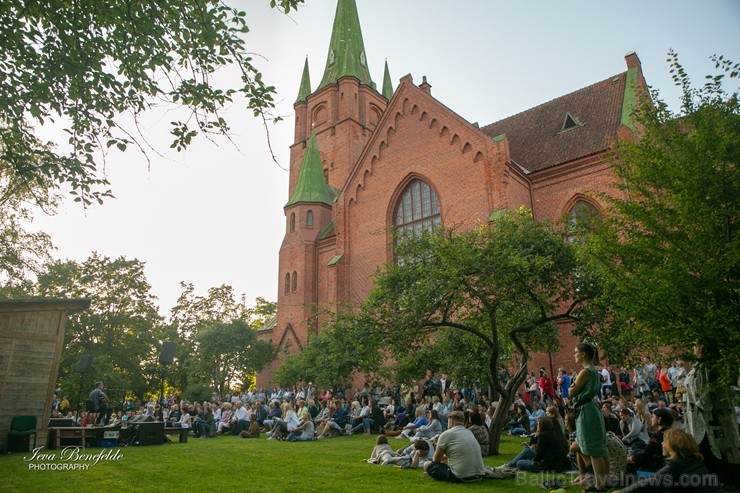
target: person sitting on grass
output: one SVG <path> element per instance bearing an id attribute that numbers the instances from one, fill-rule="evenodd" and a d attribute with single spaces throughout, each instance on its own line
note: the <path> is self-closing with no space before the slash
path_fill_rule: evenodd
<path id="1" fill-rule="evenodd" d="M 242 438 L 260 438 L 260 427 L 257 421 L 250 421 L 249 429 L 243 431 L 238 435 Z"/>
<path id="2" fill-rule="evenodd" d="M 332 406 L 325 400 L 321 400 L 319 403 L 319 409 L 317 414 L 314 418 L 314 424 L 317 429 L 325 423 L 331 416 L 330 411 L 333 413 Z"/>
<path id="3" fill-rule="evenodd" d="M 350 418 L 347 420 L 351 428 L 358 427 L 358 431 L 363 430 L 363 422 L 365 418 L 369 416 L 369 403 L 365 403 L 365 398 L 363 395 L 363 404 L 356 400 L 352 401 L 350 409 Z"/>
<path id="4" fill-rule="evenodd" d="M 276 421 L 282 419 L 282 410 L 276 401 L 269 401 L 269 410 L 268 414 L 266 418 L 263 422 L 263 427 L 267 432 L 271 431 Z"/>
<path id="5" fill-rule="evenodd" d="M 489 452 L 490 435 L 487 427 L 483 423 L 483 417 L 477 409 L 467 410 L 465 414 L 466 420 L 465 427 L 471 431 L 480 445 L 482 455 L 487 456 Z"/>
<path id="6" fill-rule="evenodd" d="M 267 417 L 269 412 L 269 408 L 266 409 L 266 407 L 260 400 L 256 400 L 251 407 L 250 417 L 249 418 L 250 422 L 256 421 L 260 429 L 264 424 L 264 422 Z"/>
<path id="7" fill-rule="evenodd" d="M 207 406 L 202 406 L 193 424 L 197 437 L 202 438 L 210 437 L 211 433 L 215 434 L 215 423 L 210 406 L 206 405 Z"/>
<path id="8" fill-rule="evenodd" d="M 422 426 L 429 424 L 426 418 L 424 408 L 418 405 L 415 409 L 415 420 L 411 423 L 409 423 L 399 430 L 386 432 L 386 436 L 393 436 L 398 439 L 405 438 L 409 438 Z"/>
<path id="9" fill-rule="evenodd" d="M 413 400 L 411 397 L 407 397 L 403 406 L 396 406 L 396 418 L 385 428 L 395 431 L 400 431 L 408 424 L 411 417 L 415 415 L 415 405 Z"/>
<path id="10" fill-rule="evenodd" d="M 443 430 L 440 422 L 438 412 L 433 409 L 425 412 L 425 416 L 428 424 L 419 426 L 410 438 L 413 440 L 424 440 L 433 438 L 442 433 Z"/>
<path id="11" fill-rule="evenodd" d="M 704 459 L 693 437 L 682 430 L 675 428 L 665 431 L 662 445 L 663 453 L 667 460 L 664 466 L 653 475 L 641 478 L 636 482 L 614 493 L 637 493 L 658 492 L 681 493 L 685 492 L 702 493 L 721 493 L 717 476 L 710 473 L 703 463 Z"/>
<path id="12" fill-rule="evenodd" d="M 180 436 L 180 442 L 187 442 L 187 439 L 191 425 L 191 419 L 190 410 L 191 410 L 190 406 L 186 404 L 182 404 L 181 408 L 182 412 L 178 424 L 183 430 Z"/>
<path id="13" fill-rule="evenodd" d="M 538 424 L 539 419 L 546 416 L 546 407 L 547 407 L 544 403 L 535 401 L 532 405 L 532 411 L 529 416 L 530 422 L 530 429 L 534 431 L 531 432 L 536 432 Z"/>
<path id="14" fill-rule="evenodd" d="M 463 482 L 478 482 L 484 477 L 486 472 L 478 442 L 470 431 L 464 427 L 464 413 L 460 411 L 454 411 L 448 414 L 448 429 L 439 436 L 432 461 L 426 462 L 424 466 L 426 474 L 436 480 L 456 483 Z"/>
<path id="15" fill-rule="evenodd" d="M 165 426 L 168 427 L 174 427 L 179 420 L 181 415 L 179 405 L 174 403 L 167 418 Z"/>
<path id="16" fill-rule="evenodd" d="M 649 440 L 649 436 L 641 421 L 635 418 L 634 414 L 628 407 L 620 411 L 621 422 L 620 427 L 623 443 L 630 449 L 632 455 L 643 449 Z"/>
<path id="17" fill-rule="evenodd" d="M 627 458 L 627 471 L 635 474 L 638 470 L 654 472 L 663 467 L 664 463 L 663 452 L 662 448 L 664 433 L 672 427 L 674 420 L 673 415 L 668 409 L 656 409 L 652 416 L 652 427 L 658 429 L 650 437 L 645 448 L 632 455 Z"/>
<path id="18" fill-rule="evenodd" d="M 526 407 L 522 404 L 518 404 L 515 409 L 516 413 L 514 417 L 507 424 L 509 436 L 524 436 L 530 434 L 530 419 Z"/>
<path id="19" fill-rule="evenodd" d="M 221 417 L 217 424 L 217 434 L 221 434 L 229 431 L 229 425 L 232 414 L 232 407 L 230 403 L 226 402 L 223 406 L 221 413 Z"/>
<path id="20" fill-rule="evenodd" d="M 377 401 L 373 400 L 368 403 L 366 416 L 355 426 L 350 430 L 349 434 L 355 434 L 364 430 L 363 435 L 370 435 L 372 428 L 376 426 L 382 429 L 384 422 L 384 417 L 383 412 L 379 407 Z"/>
<path id="21" fill-rule="evenodd" d="M 546 416 L 551 418 L 553 420 L 555 425 L 559 427 L 563 436 L 566 437 L 568 436 L 567 428 L 564 420 L 557 406 L 549 406 L 546 410 Z"/>
<path id="22" fill-rule="evenodd" d="M 301 416 L 301 421 L 299 425 L 293 429 L 293 431 L 287 436 L 287 441 L 291 442 L 304 441 L 310 441 L 314 440 L 315 427 L 312 418 L 308 409 L 304 409 Z"/>
<path id="23" fill-rule="evenodd" d="M 276 420 L 271 432 L 268 433 L 268 439 L 280 440 L 285 438 L 296 428 L 300 425 L 300 420 L 290 403 L 284 402 L 281 406 L 283 418 L 277 422 Z"/>
<path id="24" fill-rule="evenodd" d="M 567 470 L 571 464 L 568 458 L 568 443 L 558 424 L 551 417 L 545 417 L 540 419 L 537 433 L 514 459 L 500 467 L 505 472 L 509 470 L 540 471 L 548 471 L 561 472 Z"/>
<path id="25" fill-rule="evenodd" d="M 601 408 L 604 419 L 605 427 L 605 431 L 608 432 L 610 431 L 614 433 L 619 436 L 623 435 L 620 428 L 620 419 L 613 411 L 613 405 L 609 402 L 603 402 Z"/>
<path id="26" fill-rule="evenodd" d="M 232 414 L 229 427 L 232 435 L 238 435 L 244 429 L 249 427 L 249 420 L 248 409 L 244 406 L 240 400 L 237 400 L 235 404 L 235 409 Z"/>
<path id="27" fill-rule="evenodd" d="M 386 425 L 390 424 L 395 421 L 396 417 L 397 407 L 398 407 L 397 403 L 399 403 L 395 397 L 391 399 L 390 404 L 387 405 L 383 411 L 385 422 L 386 420 Z"/>
<path id="28" fill-rule="evenodd" d="M 340 399 L 336 399 L 333 404 L 335 410 L 331 418 L 324 423 L 322 427 L 317 433 L 317 439 L 321 439 L 339 434 L 342 434 L 348 420 L 348 412 L 342 404 Z"/>

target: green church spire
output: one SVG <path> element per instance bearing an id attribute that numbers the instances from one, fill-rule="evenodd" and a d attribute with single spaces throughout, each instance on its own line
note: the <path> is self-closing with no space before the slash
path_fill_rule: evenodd
<path id="1" fill-rule="evenodd" d="M 308 61 L 308 57 L 306 57 L 301 81 L 298 95 L 297 99 L 294 103 L 305 102 L 307 98 L 311 93 L 311 88 L 309 70 Z"/>
<path id="2" fill-rule="evenodd" d="M 305 202 L 322 203 L 331 206 L 336 196 L 335 192 L 330 188 L 324 176 L 322 168 L 321 159 L 314 130 L 312 129 L 301 165 L 299 175 L 293 193 L 285 207 L 291 206 L 301 202 Z"/>
<path id="3" fill-rule="evenodd" d="M 341 77 L 352 76 L 358 78 L 360 83 L 374 87 L 367 65 L 367 61 L 356 4 L 354 0 L 338 0 L 333 28 L 325 71 L 318 90 L 332 83 L 336 83 Z"/>
<path id="4" fill-rule="evenodd" d="M 389 71 L 387 60 L 385 62 L 384 76 L 382 90 L 382 95 L 389 101 L 392 97 L 394 92 Z"/>

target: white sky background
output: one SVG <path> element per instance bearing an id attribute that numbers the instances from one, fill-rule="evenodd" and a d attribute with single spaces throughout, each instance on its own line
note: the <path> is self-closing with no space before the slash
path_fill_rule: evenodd
<path id="1" fill-rule="evenodd" d="M 627 70 L 623 56 L 634 50 L 639 55 L 648 84 L 660 90 L 662 98 L 677 110 L 679 93 L 671 81 L 666 60 L 669 48 L 675 49 L 696 86 L 715 69 L 708 56 L 718 53 L 740 63 L 740 2 L 733 0 L 686 1 L 682 0 L 560 1 L 498 0 L 357 0 L 368 64 L 378 88 L 382 87 L 384 62 L 387 58 L 395 89 L 400 78 L 410 73 L 418 85 L 426 74 L 435 98 L 470 122 L 491 123 Z M 288 199 L 288 173 L 271 161 L 262 124 L 239 102 L 227 113 L 238 149 L 223 139 L 214 144 L 201 138 L 185 152 L 170 151 L 169 123 L 173 115 L 153 113 L 146 124 L 147 138 L 164 156 L 149 152 L 151 164 L 131 146 L 126 153 L 110 153 L 106 172 L 116 198 L 86 210 L 68 199 L 54 217 L 38 216 L 33 226 L 52 234 L 57 258 L 84 261 L 94 250 L 113 258 L 121 256 L 146 262 L 146 274 L 163 315 L 167 315 L 180 293 L 179 281 L 193 282 L 199 295 L 211 287 L 229 284 L 253 306 L 255 297 L 277 300 L 278 254 L 285 227 L 284 205 Z M 230 4 L 247 11 L 251 32 L 246 35 L 248 49 L 265 57 L 256 61 L 266 81 L 278 89 L 276 113 L 286 120 L 270 128 L 273 149 L 282 168 L 289 167 L 289 147 L 293 142 L 293 103 L 297 96 L 304 60 L 308 56 L 312 86 L 315 90 L 323 74 L 337 0 L 307 0 L 307 4 L 287 16 L 269 8 L 269 0 L 226 0 Z M 219 77 L 234 77 L 234 72 L 226 69 Z"/>

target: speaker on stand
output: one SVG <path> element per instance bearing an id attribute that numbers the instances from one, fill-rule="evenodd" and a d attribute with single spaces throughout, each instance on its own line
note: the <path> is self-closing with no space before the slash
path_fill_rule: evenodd
<path id="1" fill-rule="evenodd" d="M 161 350 L 159 357 L 159 363 L 161 364 L 168 365 L 173 363 L 176 351 L 176 344 L 172 342 L 163 342 Z"/>
<path id="2" fill-rule="evenodd" d="M 163 342 L 159 357 L 159 361 L 160 365 L 169 365 L 173 363 L 176 351 L 176 344 L 173 342 Z M 164 409 L 164 369 L 160 367 L 160 393 L 159 400 L 160 404 Z"/>
<path id="3" fill-rule="evenodd" d="M 83 382 L 84 375 L 88 373 L 92 370 L 93 356 L 88 354 L 81 356 L 77 366 L 76 370 L 80 375 L 78 390 L 77 402 L 76 409 L 78 420 L 80 416 L 80 406 L 82 390 Z"/>

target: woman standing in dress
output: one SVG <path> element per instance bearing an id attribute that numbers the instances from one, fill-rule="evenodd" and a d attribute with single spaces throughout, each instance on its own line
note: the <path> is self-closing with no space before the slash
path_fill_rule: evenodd
<path id="1" fill-rule="evenodd" d="M 576 447 L 579 476 L 574 480 L 574 484 L 586 484 L 588 480 L 587 468 L 590 464 L 593 468 L 595 483 L 585 491 L 607 491 L 606 482 L 608 474 L 608 469 L 605 426 L 602 415 L 594 400 L 601 386 L 600 375 L 594 366 L 598 361 L 598 353 L 595 347 L 583 343 L 576 346 L 574 353 L 575 362 L 584 368 L 579 373 L 570 392 L 574 408 L 576 424 Z"/>

